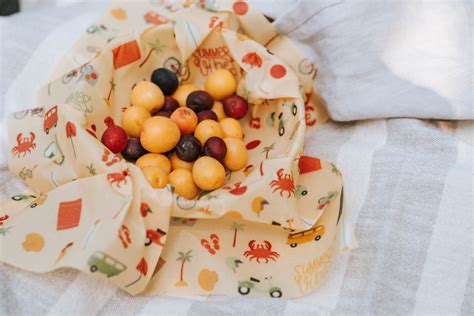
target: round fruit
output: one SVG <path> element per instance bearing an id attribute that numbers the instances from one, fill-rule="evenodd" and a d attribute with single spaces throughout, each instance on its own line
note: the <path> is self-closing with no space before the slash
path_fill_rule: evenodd
<path id="1" fill-rule="evenodd" d="M 139 81 L 132 90 L 131 95 L 131 102 L 133 106 L 137 106 L 144 107 L 148 112 L 152 113 L 159 110 L 163 107 L 164 101 L 164 96 L 162 92 L 158 86 L 151 82 L 147 81 Z"/>
<path id="2" fill-rule="evenodd" d="M 211 95 L 205 91 L 201 90 L 197 90 L 199 91 L 194 91 L 189 94 L 186 100 L 186 105 L 190 108 L 197 113 L 201 111 L 208 110 L 212 108 L 214 101 Z"/>
<path id="3" fill-rule="evenodd" d="M 116 125 L 112 125 L 106 129 L 102 135 L 101 142 L 110 150 L 114 153 L 118 153 L 125 149 L 127 145 L 128 138 L 126 133 L 124 129 Z"/>
<path id="4" fill-rule="evenodd" d="M 150 184 L 153 188 L 164 188 L 168 182 L 168 176 L 161 168 L 157 167 L 146 167 L 142 169 L 141 169 L 146 179 Z"/>
<path id="5" fill-rule="evenodd" d="M 122 119 L 122 125 L 126 132 L 129 137 L 139 137 L 141 132 L 142 125 L 145 120 L 151 117 L 151 114 L 145 108 L 136 106 L 132 106 L 127 109 L 123 114 Z"/>
<path id="6" fill-rule="evenodd" d="M 219 121 L 227 117 L 224 110 L 222 102 L 218 101 L 215 101 L 211 110 L 216 113 L 218 120 Z"/>
<path id="7" fill-rule="evenodd" d="M 177 169 L 181 169 L 192 170 L 192 167 L 194 162 L 189 162 L 182 160 L 177 156 L 176 152 L 175 152 L 171 155 L 170 160 L 172 167 L 173 170 Z"/>
<path id="8" fill-rule="evenodd" d="M 174 187 L 174 192 L 188 199 L 193 199 L 199 193 L 199 189 L 196 185 L 193 179 L 192 172 L 186 169 L 174 169 L 169 175 L 169 183 Z"/>
<path id="9" fill-rule="evenodd" d="M 223 132 L 221 127 L 219 123 L 213 120 L 204 120 L 198 124 L 195 130 L 194 135 L 201 143 L 202 144 L 204 144 L 209 138 L 214 136 L 218 137 L 223 138 Z"/>
<path id="10" fill-rule="evenodd" d="M 175 73 L 170 70 L 166 68 L 159 68 L 154 70 L 151 76 L 151 82 L 159 86 L 162 91 L 165 95 L 170 95 L 174 93 L 177 88 L 179 84 L 179 80 Z"/>
<path id="11" fill-rule="evenodd" d="M 231 95 L 235 92 L 237 87 L 237 83 L 234 77 L 231 72 L 225 69 L 218 69 L 211 73 L 206 80 L 205 85 L 205 89 L 214 99 L 218 100 L 222 100 L 222 99 Z"/>
<path id="12" fill-rule="evenodd" d="M 178 126 L 182 135 L 192 134 L 194 131 L 198 123 L 198 118 L 196 114 L 190 108 L 184 107 L 180 107 L 171 114 L 170 119 L 177 123 Z"/>
<path id="13" fill-rule="evenodd" d="M 140 137 L 141 145 L 147 150 L 153 153 L 163 153 L 168 151 L 174 148 L 179 141 L 180 137 L 180 131 L 177 124 L 175 122 L 168 118 L 160 116 L 155 116 L 150 118 L 143 123 L 142 130 Z"/>
<path id="14" fill-rule="evenodd" d="M 217 160 L 222 163 L 223 163 L 227 150 L 227 148 L 225 143 L 221 138 L 217 137 L 212 137 L 208 139 L 204 145 L 203 150 L 203 154 L 207 156 L 209 156 Z"/>
<path id="15" fill-rule="evenodd" d="M 141 169 L 148 167 L 158 167 L 162 169 L 165 173 L 165 174 L 169 174 L 171 171 L 171 163 L 170 161 L 165 155 L 161 154 L 147 153 L 139 158 L 136 162 L 135 164 Z"/>
<path id="16" fill-rule="evenodd" d="M 216 121 L 218 121 L 216 113 L 210 110 L 205 110 L 203 111 L 202 111 L 197 114 L 198 122 L 200 122 L 204 120 L 208 119 Z"/>
<path id="17" fill-rule="evenodd" d="M 203 190 L 208 191 L 214 190 L 222 187 L 225 182 L 226 178 L 225 170 L 221 163 L 215 159 L 207 156 L 203 156 L 198 159 L 194 164 L 192 171 L 193 178 L 197 186 Z"/>
<path id="18" fill-rule="evenodd" d="M 244 144 L 242 140 L 235 138 L 223 138 L 227 148 L 227 152 L 224 160 L 224 164 L 228 169 L 233 171 L 242 169 L 247 163 L 248 159 L 247 151 Z"/>
<path id="19" fill-rule="evenodd" d="M 165 99 L 163 107 L 161 110 L 162 111 L 168 111 L 172 112 L 176 110 L 179 106 L 179 104 L 174 98 L 170 96 L 166 96 Z"/>
<path id="20" fill-rule="evenodd" d="M 159 112 L 155 112 L 154 115 L 155 116 L 161 116 L 170 118 L 172 114 L 172 112 L 170 111 L 157 111 Z"/>
<path id="21" fill-rule="evenodd" d="M 189 162 L 195 161 L 199 156 L 201 151 L 202 145 L 200 141 L 195 137 L 191 135 L 184 135 L 180 140 L 176 146 L 175 151 L 178 157 L 182 160 Z"/>
<path id="22" fill-rule="evenodd" d="M 200 89 L 196 86 L 192 84 L 185 84 L 180 86 L 179 86 L 172 96 L 179 104 L 181 106 L 186 106 L 186 100 L 188 96 L 191 92 L 199 90 Z"/>
<path id="23" fill-rule="evenodd" d="M 134 161 L 138 159 L 142 156 L 146 154 L 147 152 L 142 146 L 139 138 L 129 138 L 127 144 L 125 148 L 121 153 L 124 159 L 128 161 Z"/>
<path id="24" fill-rule="evenodd" d="M 239 119 L 243 118 L 246 114 L 248 110 L 248 104 L 246 100 L 240 96 L 234 94 L 228 97 L 223 100 L 223 104 L 224 110 L 227 116 L 237 119 Z"/>
<path id="25" fill-rule="evenodd" d="M 226 118 L 218 122 L 222 125 L 221 126 L 223 131 L 224 137 L 229 137 L 241 139 L 243 138 L 243 134 L 240 122 L 233 118 Z"/>

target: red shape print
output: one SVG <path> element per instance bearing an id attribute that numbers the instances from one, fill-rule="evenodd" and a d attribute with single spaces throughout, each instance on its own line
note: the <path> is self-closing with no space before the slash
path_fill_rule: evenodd
<path id="1" fill-rule="evenodd" d="M 140 49 L 136 40 L 131 41 L 116 47 L 113 51 L 113 57 L 114 69 L 118 69 L 125 66 L 130 64 L 140 59 L 141 58 Z"/>
<path id="2" fill-rule="evenodd" d="M 273 78 L 278 79 L 279 79 L 285 76 L 286 74 L 286 68 L 283 66 L 279 64 L 275 64 L 277 65 L 272 66 L 270 70 L 270 73 Z"/>
<path id="3" fill-rule="evenodd" d="M 72 201 L 62 202 L 59 205 L 57 223 L 57 230 L 64 230 L 73 228 L 78 226 L 80 221 L 82 206 L 82 199 L 81 198 Z"/>
<path id="4" fill-rule="evenodd" d="M 260 68 L 262 65 L 262 60 L 260 56 L 255 52 L 248 52 L 242 59 L 242 61 L 243 63 L 251 65 L 252 67 L 256 66 L 254 67 Z"/>
<path id="5" fill-rule="evenodd" d="M 249 150 L 255 149 L 257 147 L 261 144 L 261 141 L 259 140 L 255 140 L 250 142 L 246 145 L 246 149 Z"/>
<path id="6" fill-rule="evenodd" d="M 159 25 L 168 23 L 169 21 L 169 19 L 163 16 L 162 17 L 159 13 L 152 11 L 148 11 L 144 16 L 144 18 L 147 23 L 151 23 L 155 25 Z"/>
<path id="7" fill-rule="evenodd" d="M 260 117 L 253 117 L 249 122 L 249 126 L 252 128 L 258 129 L 262 126 L 261 125 Z"/>
<path id="8" fill-rule="evenodd" d="M 148 214 L 149 213 L 153 213 L 151 209 L 147 203 L 142 202 L 141 204 L 140 211 L 142 217 L 146 217 Z"/>
<path id="9" fill-rule="evenodd" d="M 92 124 L 90 129 L 86 129 L 86 130 L 89 134 L 95 138 L 97 138 L 96 131 L 97 129 L 95 124 Z"/>
<path id="10" fill-rule="evenodd" d="M 245 193 L 247 189 L 247 185 L 246 187 L 245 185 L 241 187 L 241 182 L 238 182 L 234 184 L 233 187 L 228 186 L 224 186 L 223 189 L 228 190 L 229 193 L 235 195 L 241 195 Z"/>
<path id="11" fill-rule="evenodd" d="M 0 226 L 4 224 L 5 221 L 9 219 L 9 216 L 7 215 L 3 215 L 5 216 L 0 216 Z"/>
<path id="12" fill-rule="evenodd" d="M 299 169 L 299 174 L 303 174 L 308 173 L 322 169 L 321 168 L 321 164 L 320 159 L 308 156 L 301 156 L 298 163 Z"/>
<path id="13" fill-rule="evenodd" d="M 246 2 L 242 1 L 236 1 L 233 5 L 233 9 L 236 14 L 239 15 L 243 15 L 247 13 L 248 11 L 248 5 Z"/>

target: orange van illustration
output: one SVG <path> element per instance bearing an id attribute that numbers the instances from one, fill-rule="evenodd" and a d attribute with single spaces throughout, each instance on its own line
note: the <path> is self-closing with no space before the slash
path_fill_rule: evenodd
<path id="1" fill-rule="evenodd" d="M 54 106 L 45 113 L 44 118 L 44 131 L 45 131 L 47 135 L 53 126 L 56 127 L 57 125 L 58 118 L 57 109 L 59 107 L 55 106 Z"/>
<path id="2" fill-rule="evenodd" d="M 317 241 L 321 239 L 325 232 L 325 228 L 323 225 L 319 225 L 306 230 L 294 233 L 289 234 L 288 237 L 287 244 L 288 244 L 293 248 L 294 248 L 299 244 L 301 244 L 309 242 L 313 240 Z"/>

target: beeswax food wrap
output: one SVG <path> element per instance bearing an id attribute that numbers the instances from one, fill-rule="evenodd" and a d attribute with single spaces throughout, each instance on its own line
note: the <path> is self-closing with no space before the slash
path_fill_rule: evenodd
<path id="1" fill-rule="evenodd" d="M 38 107 L 13 114 L 8 125 L 10 146 L 9 169 L 29 186 L 29 191 L 14 196 L 0 205 L 0 261 L 32 271 L 44 272 L 63 267 L 71 267 L 112 282 L 131 294 L 154 293 L 177 295 L 204 294 L 246 295 L 274 297 L 298 297 L 314 289 L 327 274 L 335 256 L 343 246 L 343 194 L 341 174 L 332 163 L 302 154 L 305 129 L 325 122 L 326 114 L 312 85 L 317 69 L 296 50 L 286 37 L 279 34 L 267 20 L 243 1 L 211 1 L 164 7 L 146 3 L 121 5 L 110 10 L 95 24 L 91 26 L 59 64 L 50 81 L 38 93 Z M 211 192 L 203 192 L 193 201 L 174 194 L 172 187 L 152 189 L 138 167 L 113 154 L 101 144 L 100 138 L 110 118 L 119 124 L 122 113 L 130 104 L 130 90 L 139 80 L 148 80 L 152 71 L 159 67 L 166 67 L 177 73 L 182 83 L 192 83 L 202 87 L 206 77 L 215 69 L 226 68 L 239 80 L 237 93 L 248 100 L 251 110 L 242 121 L 249 158 L 248 165 L 239 171 L 229 172 L 225 187 Z"/>

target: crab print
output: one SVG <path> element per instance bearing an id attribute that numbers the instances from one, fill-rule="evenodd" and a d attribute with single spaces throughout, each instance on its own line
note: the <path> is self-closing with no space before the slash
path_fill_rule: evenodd
<path id="1" fill-rule="evenodd" d="M 277 252 L 273 251 L 272 250 L 272 245 L 269 241 L 265 240 L 264 239 L 263 244 L 256 244 L 256 240 L 251 240 L 248 244 L 248 245 L 250 249 L 246 251 L 245 251 L 243 255 L 248 258 L 250 262 L 251 261 L 255 258 L 257 263 L 261 263 L 260 260 L 265 260 L 265 263 L 268 263 L 270 259 L 274 261 L 280 256 Z"/>
<path id="2" fill-rule="evenodd" d="M 22 137 L 23 134 L 21 133 L 18 134 L 16 139 L 17 141 L 17 145 L 12 148 L 11 152 L 15 158 L 15 156 L 20 157 L 21 153 L 22 154 L 24 155 L 22 157 L 26 156 L 26 154 L 31 152 L 36 146 L 34 142 L 35 138 L 35 134 L 31 131 L 29 137 Z"/>
<path id="3" fill-rule="evenodd" d="M 122 183 L 122 181 L 125 185 L 127 182 L 127 177 L 129 176 L 129 172 L 128 169 L 125 169 L 125 170 L 121 172 L 113 173 L 107 175 L 107 179 L 110 184 L 116 184 L 117 187 L 120 188 L 120 186 Z"/>
<path id="4" fill-rule="evenodd" d="M 283 192 L 287 192 L 288 196 L 287 195 L 288 199 L 293 194 L 295 194 L 295 190 L 294 179 L 292 173 L 284 173 L 283 170 L 285 169 L 281 168 L 277 171 L 277 175 L 278 179 L 276 180 L 271 181 L 270 184 L 271 188 L 273 188 L 273 193 L 277 191 L 278 190 L 280 190 L 280 196 L 283 196 Z"/>

